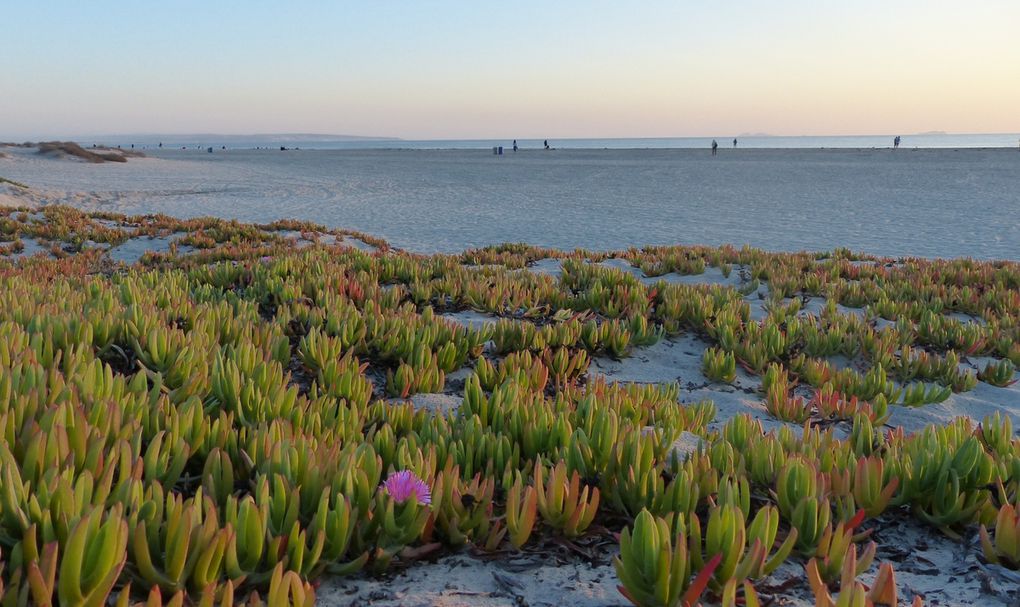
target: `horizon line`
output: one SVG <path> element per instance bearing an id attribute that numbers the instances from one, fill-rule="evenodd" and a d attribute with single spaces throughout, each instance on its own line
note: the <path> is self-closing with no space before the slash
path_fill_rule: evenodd
<path id="1" fill-rule="evenodd" d="M 320 140 L 341 140 L 345 139 L 387 141 L 459 141 L 522 140 L 624 140 L 639 139 L 652 140 L 724 138 L 730 137 L 767 138 L 823 138 L 848 137 L 930 136 L 1020 135 L 1020 131 L 1000 131 L 960 132 L 931 130 L 911 133 L 894 133 L 782 134 L 759 132 L 743 132 L 732 134 L 696 135 L 614 136 L 526 136 L 418 137 L 375 135 L 362 135 L 337 133 L 294 132 L 232 133 L 194 132 L 155 132 L 78 134 L 65 140 L 74 141 L 81 138 L 106 139 L 140 137 L 260 138 L 285 137 L 293 137 L 316 138 Z M 51 138 L 19 138 L 25 142 L 63 140 Z M 0 141 L 8 140 L 0 135 Z"/>

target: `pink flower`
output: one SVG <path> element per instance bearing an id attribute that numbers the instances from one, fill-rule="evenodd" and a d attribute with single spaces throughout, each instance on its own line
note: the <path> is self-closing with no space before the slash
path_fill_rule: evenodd
<path id="1" fill-rule="evenodd" d="M 391 473 L 381 486 L 396 502 L 402 503 L 413 497 L 422 505 L 429 505 L 431 501 L 430 489 L 426 483 L 409 470 Z"/>

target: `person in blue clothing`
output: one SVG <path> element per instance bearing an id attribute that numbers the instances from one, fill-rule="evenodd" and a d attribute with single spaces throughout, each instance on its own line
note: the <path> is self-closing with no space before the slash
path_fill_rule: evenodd
<path id="1" fill-rule="evenodd" d="M 716 156 L 717 155 L 717 151 L 718 145 L 717 141 L 713 139 L 711 145 L 711 150 L 712 156 Z"/>
<path id="2" fill-rule="evenodd" d="M 513 146 L 512 148 L 514 152 L 517 152 L 518 150 L 518 146 L 516 138 L 514 141 L 513 139 Z"/>

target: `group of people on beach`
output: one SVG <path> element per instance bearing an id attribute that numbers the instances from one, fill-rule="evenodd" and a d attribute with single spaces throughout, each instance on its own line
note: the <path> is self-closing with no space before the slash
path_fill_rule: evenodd
<path id="1" fill-rule="evenodd" d="M 513 140 L 512 148 L 513 152 L 517 152 L 519 149 L 518 143 L 516 139 Z M 544 140 L 543 144 L 545 150 L 551 150 L 548 140 Z"/>
<path id="2" fill-rule="evenodd" d="M 714 138 L 711 143 L 711 155 L 717 156 L 719 144 Z M 893 145 L 894 149 L 898 149 L 901 141 L 901 137 L 897 135 L 894 139 Z M 519 150 L 518 142 L 514 138 L 512 146 L 513 151 L 516 152 Z M 738 147 L 738 139 L 734 138 L 732 141 L 732 146 L 734 149 Z M 548 140 L 544 140 L 544 149 L 549 150 L 550 148 Z"/>
<path id="3" fill-rule="evenodd" d="M 711 152 L 712 156 L 716 156 L 719 145 L 717 141 L 714 138 L 711 143 Z M 901 136 L 898 135 L 894 137 L 893 144 L 893 148 L 897 150 L 900 145 L 901 141 Z M 732 141 L 733 148 L 735 149 L 739 143 L 736 137 Z M 515 152 L 516 150 L 516 141 L 515 143 Z"/>
<path id="4" fill-rule="evenodd" d="M 711 145 L 711 150 L 713 156 L 717 155 L 717 151 L 719 146 L 718 142 L 713 138 Z M 737 148 L 738 142 L 737 138 L 732 139 L 732 145 L 734 149 Z"/>
<path id="5" fill-rule="evenodd" d="M 719 146 L 717 141 L 713 138 L 711 145 L 711 150 L 713 156 L 717 155 L 717 150 Z M 519 149 L 518 143 L 516 139 L 514 139 L 512 144 L 512 148 L 513 152 L 517 152 Z M 543 145 L 545 150 L 551 150 L 548 140 L 544 140 Z M 734 138 L 732 141 L 733 148 L 737 148 L 738 144 L 738 139 Z"/>

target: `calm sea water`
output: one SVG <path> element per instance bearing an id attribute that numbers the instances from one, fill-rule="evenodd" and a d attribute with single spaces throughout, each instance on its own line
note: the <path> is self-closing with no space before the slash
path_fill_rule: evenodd
<path id="1" fill-rule="evenodd" d="M 231 148 L 281 147 L 309 149 L 356 150 L 402 149 L 490 149 L 496 146 L 504 146 L 504 153 L 510 152 L 513 139 L 457 139 L 423 140 L 381 139 L 319 141 L 278 138 L 269 136 L 233 137 L 224 139 L 211 135 L 163 139 L 164 146 L 198 148 L 225 146 Z M 714 138 L 722 148 L 732 148 L 736 136 L 738 148 L 769 149 L 883 148 L 892 147 L 895 134 L 886 135 L 832 136 L 759 136 L 721 135 Z M 592 138 L 548 139 L 549 146 L 558 149 L 693 149 L 710 147 L 713 137 L 682 137 L 678 138 Z M 980 134 L 930 134 L 901 135 L 901 148 L 987 148 L 1020 147 L 1020 133 Z M 127 146 L 132 144 L 146 148 L 158 146 L 159 141 L 146 136 L 132 141 L 106 138 L 94 143 Z M 521 149 L 543 149 L 544 139 L 517 139 Z M 85 146 L 93 143 L 87 139 L 80 139 Z"/>

